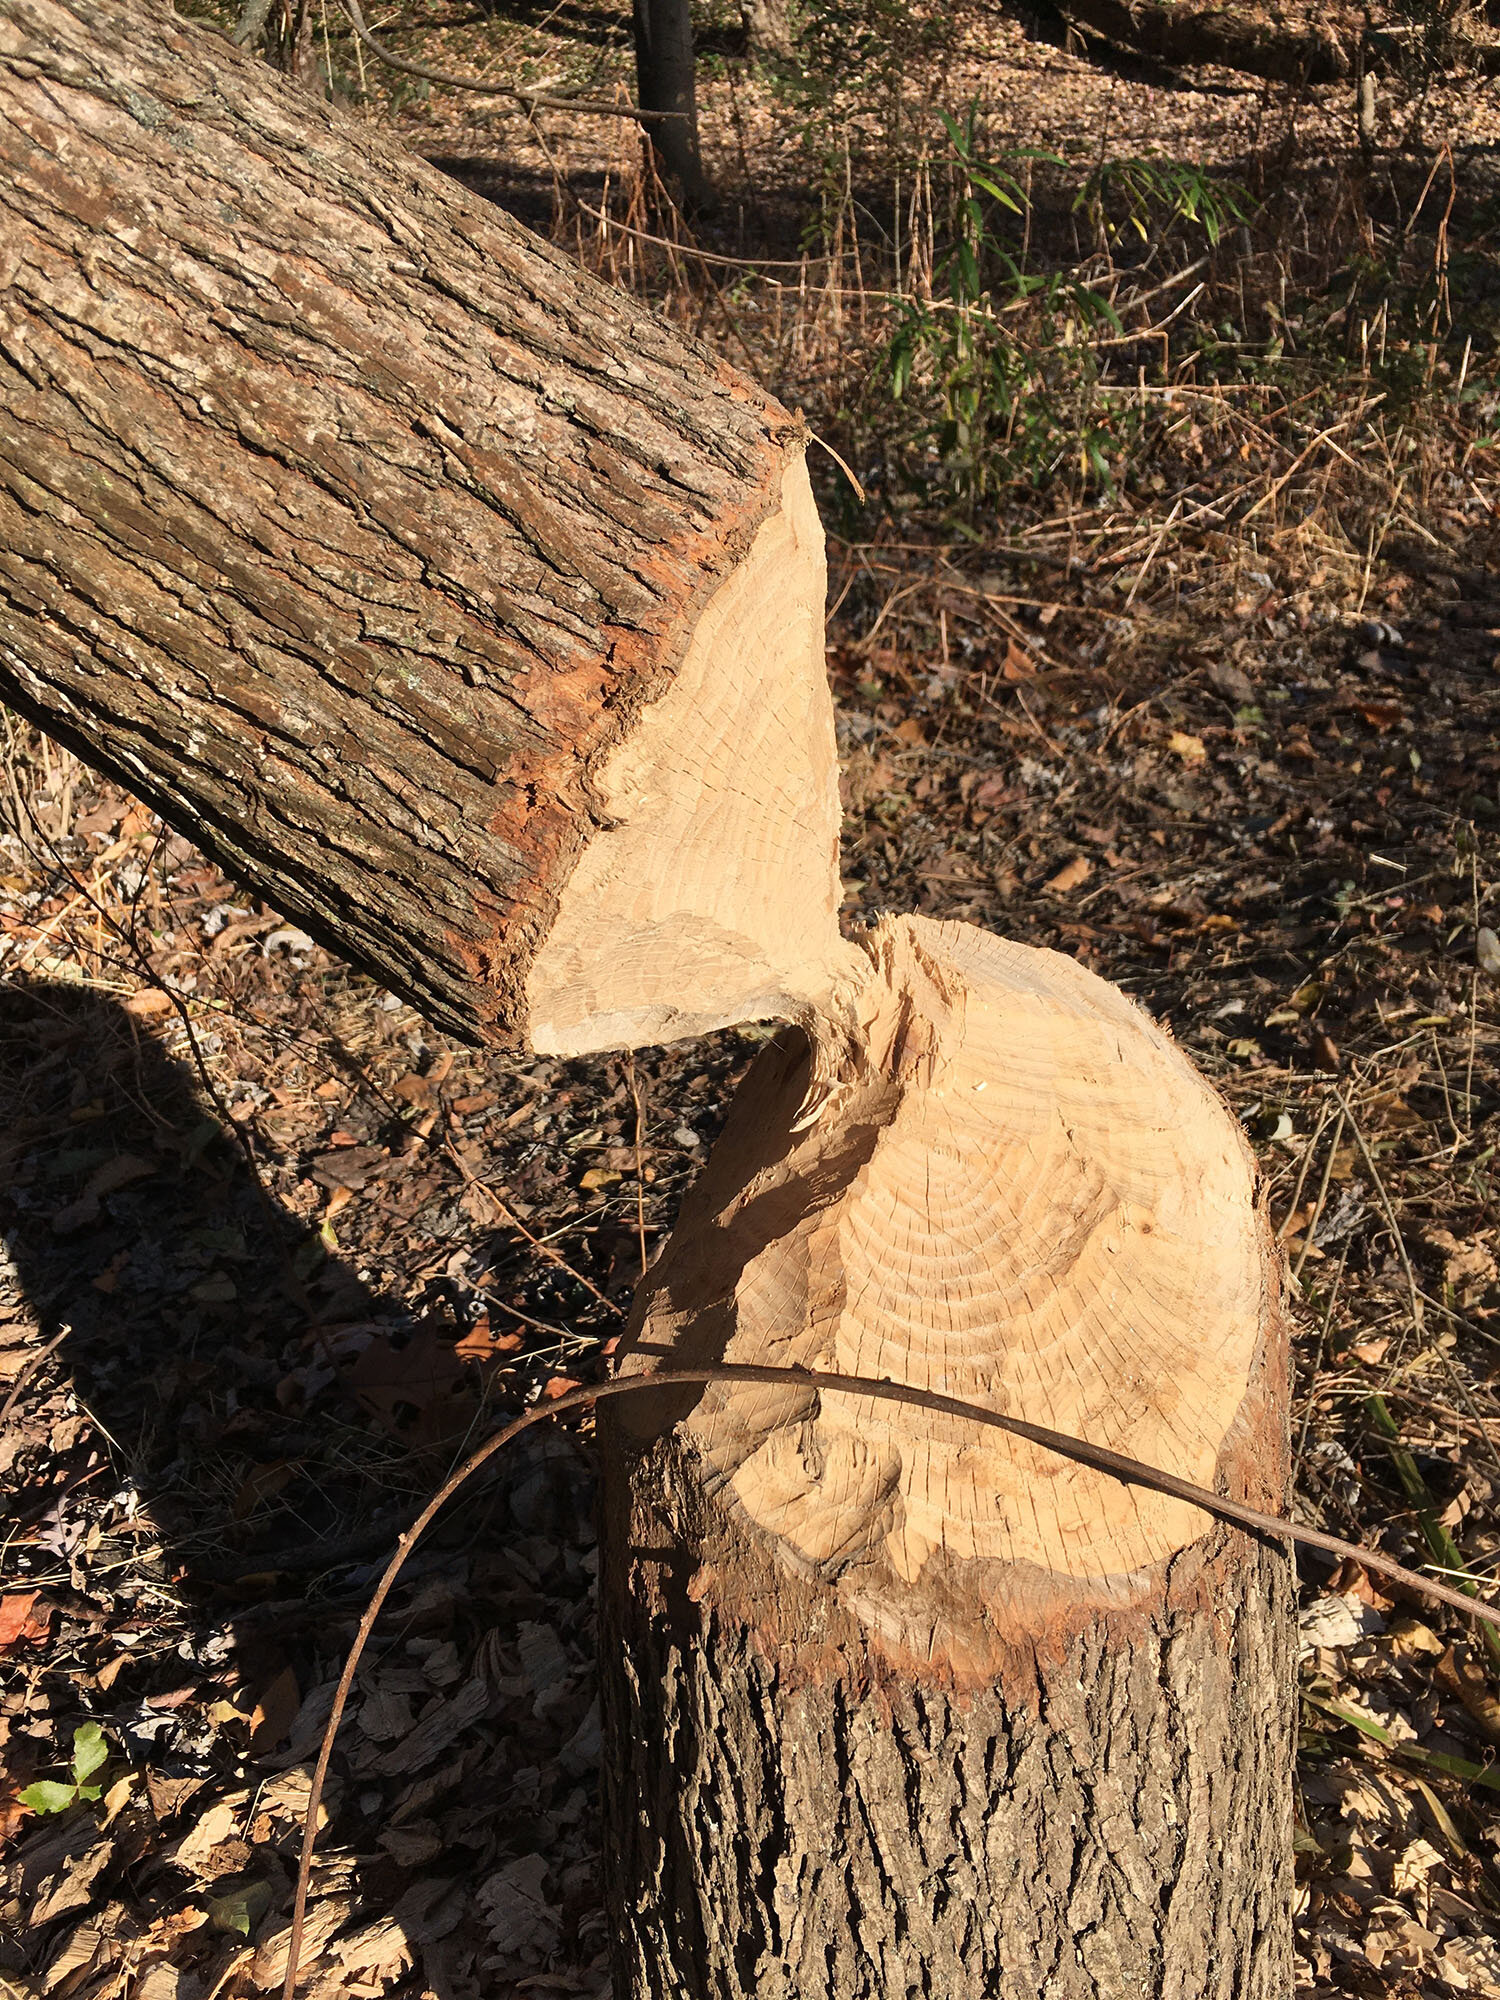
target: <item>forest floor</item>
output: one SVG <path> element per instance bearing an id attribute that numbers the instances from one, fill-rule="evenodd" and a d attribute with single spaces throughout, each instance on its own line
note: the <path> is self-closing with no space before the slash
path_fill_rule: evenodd
<path id="1" fill-rule="evenodd" d="M 878 355 L 899 311 L 879 205 L 837 145 L 815 237 L 805 229 L 808 145 L 758 72 L 710 61 L 706 138 L 727 198 L 694 241 L 764 268 L 728 270 L 661 247 L 624 132 L 543 137 L 508 113 L 482 128 L 441 93 L 378 105 L 413 140 L 755 365 L 868 480 L 861 510 L 830 460 L 823 495 L 834 534 L 829 651 L 844 756 L 848 919 L 913 908 L 1069 952 L 1132 992 L 1218 1082 L 1257 1148 L 1295 1302 L 1297 1514 L 1341 1535 L 1487 1582 L 1500 1562 L 1500 943 L 1500 734 L 1500 461 L 1458 359 L 1492 301 L 1489 103 L 1428 95 L 1425 138 L 1358 176 L 1331 96 L 1288 106 L 1230 77 L 1185 92 L 1100 71 L 987 22 L 987 119 L 1007 142 L 1096 156 L 1106 123 L 1122 156 L 1162 147 L 1318 198 L 1208 275 L 1239 349 L 1289 269 L 1309 302 L 1280 309 L 1302 376 L 1202 360 L 1148 376 L 1144 333 L 1115 352 L 1092 407 L 1123 472 L 1106 484 L 1064 466 L 977 496 L 893 415 Z M 711 1144 L 760 1029 L 611 1061 L 518 1060 L 456 1047 L 237 887 L 136 802 L 11 723 L 0 866 L 0 1467 L 10 1524 L 0 1561 L 0 1732 L 13 1788 L 0 1805 L 0 1992 L 78 2000 L 233 2000 L 280 1986 L 302 1806 L 341 1657 L 394 1539 L 447 1471 L 506 1415 L 601 1372 L 639 1274 Z M 340 1735 L 313 1881 L 307 1992 L 446 2000 L 609 1993 L 599 1862 L 588 1435 L 538 1429 L 476 1482 L 406 1565 Z M 1298 1989 L 1317 1995 L 1500 1995 L 1500 1664 L 1476 1627 L 1346 1567 L 1304 1564 Z M 1468 288 L 1425 340 L 1308 277 L 1348 261 L 1339 217 Z M 612 88 L 624 75 L 624 16 L 573 9 L 570 40 L 516 44 L 538 81 Z M 401 42 L 443 66 L 494 53 L 472 20 Z M 1160 276 L 1109 253 L 1090 270 L 1122 315 Z M 1432 163 L 1447 238 L 1418 203 Z M 1426 378 L 1401 384 L 1381 336 Z"/>

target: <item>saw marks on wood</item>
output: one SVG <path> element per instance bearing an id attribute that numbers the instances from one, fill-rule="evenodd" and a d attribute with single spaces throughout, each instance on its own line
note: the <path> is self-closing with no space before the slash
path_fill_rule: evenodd
<path id="1" fill-rule="evenodd" d="M 906 918 L 883 925 L 867 942 L 872 967 L 858 1004 L 868 1061 L 837 1088 L 813 1129 L 791 1136 L 806 1081 L 806 1053 L 781 1045 L 761 1059 L 673 1242 L 644 1287 L 640 1336 L 652 1362 L 713 1356 L 879 1376 L 975 1401 L 1114 1449 L 1209 1486 L 1256 1359 L 1266 1299 L 1249 1155 L 1232 1117 L 1167 1036 L 1121 993 L 1065 957 L 1005 942 L 969 926 Z M 823 1578 L 858 1615 L 910 1631 L 920 1603 L 1012 1601 L 1017 1564 L 1077 1580 L 1122 1577 L 1161 1561 L 1211 1527 L 1202 1511 L 972 1425 L 869 1398 L 709 1386 L 683 1426 L 723 1504 L 797 1570 Z"/>
<path id="2" fill-rule="evenodd" d="M 673 1040 L 752 1019 L 806 1016 L 859 961 L 839 937 L 837 753 L 823 650 L 824 538 L 801 457 L 784 474 L 782 509 L 759 528 L 747 556 L 707 602 L 676 677 L 605 763 L 596 783 L 605 821 L 566 883 L 553 927 L 529 975 L 530 1041 L 539 1052 L 572 1054 Z"/>

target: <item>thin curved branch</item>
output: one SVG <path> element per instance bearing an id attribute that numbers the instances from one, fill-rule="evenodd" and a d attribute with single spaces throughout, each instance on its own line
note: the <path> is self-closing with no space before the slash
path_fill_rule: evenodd
<path id="1" fill-rule="evenodd" d="M 1264 1512 L 1102 1446 L 944 1394 L 876 1378 L 761 1365 L 723 1363 L 690 1368 L 668 1368 L 571 1390 L 550 1403 L 536 1405 L 478 1447 L 433 1495 L 400 1540 L 366 1608 L 339 1679 L 310 1788 L 303 1833 L 282 2000 L 293 2000 L 304 1930 L 318 1813 L 337 1733 L 364 1649 L 400 1572 L 420 1536 L 470 1475 L 528 1428 L 622 1394 L 719 1382 L 776 1386 L 795 1385 L 825 1393 L 855 1394 L 908 1405 L 1001 1431 L 1125 1481 L 1183 1500 L 1246 1530 L 1352 1560 L 1415 1591 L 1500 1629 L 1500 1611 L 1469 1595 L 1409 1569 L 1384 1554 Z"/>
<path id="2" fill-rule="evenodd" d="M 821 253 L 796 260 L 742 256 L 736 257 L 704 251 L 694 244 L 682 243 L 626 223 L 576 197 L 576 205 L 579 210 L 621 234 L 695 258 L 703 264 L 736 269 L 782 269 L 802 272 L 808 265 L 831 262 L 831 255 Z"/>
<path id="3" fill-rule="evenodd" d="M 527 91 L 517 86 L 450 74 L 394 55 L 373 37 L 365 21 L 358 0 L 337 0 L 359 42 L 384 64 L 403 74 L 451 88 L 510 99 L 528 109 L 555 109 L 593 116 L 629 119 L 645 123 L 687 116 L 683 113 L 648 111 L 632 105 L 625 106 Z"/>

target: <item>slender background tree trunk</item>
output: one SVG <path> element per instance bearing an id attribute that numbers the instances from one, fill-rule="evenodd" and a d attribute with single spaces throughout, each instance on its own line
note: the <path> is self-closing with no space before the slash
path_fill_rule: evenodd
<path id="1" fill-rule="evenodd" d="M 670 114 L 645 126 L 658 170 L 674 198 L 688 211 L 704 209 L 712 200 L 712 191 L 701 160 L 697 119 L 694 35 L 690 0 L 633 0 L 633 26 L 637 63 L 638 101 L 642 109 Z"/>
<path id="2" fill-rule="evenodd" d="M 753 51 L 775 56 L 784 60 L 794 56 L 796 47 L 792 0 L 742 0 L 742 17 L 745 29 L 747 47 Z"/>

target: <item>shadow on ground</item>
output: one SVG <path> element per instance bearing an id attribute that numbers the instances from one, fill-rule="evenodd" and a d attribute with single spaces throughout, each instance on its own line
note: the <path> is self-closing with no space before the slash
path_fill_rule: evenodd
<path id="1" fill-rule="evenodd" d="M 110 1745 L 108 1824 L 86 1807 L 25 1822 L 11 1851 L 11 1936 L 0 1938 L 0 1968 L 54 1988 L 59 1966 L 124 1940 L 136 1964 L 174 1973 L 173 1996 L 266 1992 L 280 1983 L 300 1813 L 334 1678 L 379 1567 L 422 1499 L 516 1392 L 453 1354 L 459 1330 L 440 1311 L 419 1321 L 320 1242 L 317 1227 L 266 1196 L 192 1071 L 112 995 L 43 980 L 0 989 L 1 1318 L 26 1359 L 0 1443 L 0 1474 L 10 1491 L 5 1602 L 37 1594 L 31 1616 L 45 1643 L 6 1660 L 8 1753 L 16 1783 L 54 1774 L 79 1722 L 97 1718 Z M 585 1967 L 557 1990 L 602 1993 L 595 1874 L 591 1491 L 586 1461 L 569 1438 L 536 1435 L 465 1498 L 413 1560 L 374 1642 L 341 1742 L 308 1931 L 313 1992 L 378 1991 L 403 1959 L 440 2000 L 495 1993 L 542 1964 Z"/>

